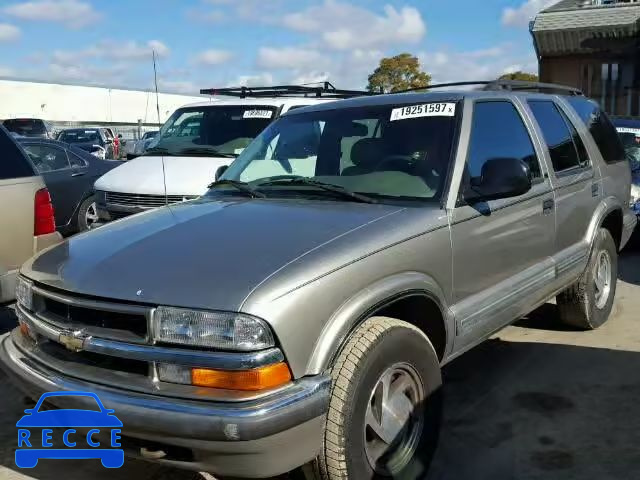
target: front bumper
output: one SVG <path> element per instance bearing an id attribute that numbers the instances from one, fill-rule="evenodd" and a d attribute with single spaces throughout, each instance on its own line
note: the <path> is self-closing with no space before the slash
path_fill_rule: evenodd
<path id="1" fill-rule="evenodd" d="M 117 389 L 65 376 L 49 369 L 17 348 L 9 333 L 0 338 L 0 365 L 16 385 L 32 399 L 37 400 L 42 393 L 53 391 L 81 391 L 97 393 L 106 408 L 115 409 L 115 414 L 122 422 L 123 445 L 126 453 L 188 469 L 211 472 L 219 475 L 252 478 L 266 478 L 287 472 L 313 459 L 321 449 L 323 424 L 329 402 L 330 380 L 327 376 L 315 376 L 298 380 L 289 387 L 268 397 L 257 400 L 230 404 L 168 398 Z M 55 397 L 55 408 L 91 408 L 86 397 Z"/>

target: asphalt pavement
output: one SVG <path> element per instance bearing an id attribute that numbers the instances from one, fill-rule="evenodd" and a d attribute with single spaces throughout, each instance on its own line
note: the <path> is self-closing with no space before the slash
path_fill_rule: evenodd
<path id="1" fill-rule="evenodd" d="M 498 479 L 539 480 L 615 480 L 640 478 L 640 279 L 640 252 L 636 249 L 621 256 L 617 297 L 612 317 L 604 327 L 594 332 L 579 332 L 559 326 L 555 304 L 548 304 L 445 367 L 445 414 L 439 449 L 436 454 L 429 480 L 494 480 Z M 128 459 L 120 470 L 106 470 L 96 461 L 41 461 L 35 469 L 19 470 L 14 463 L 17 434 L 15 424 L 25 408 L 21 396 L 0 373 L 3 388 L 0 404 L 0 480 L 34 478 L 40 480 L 169 480 L 212 479 L 210 475 L 186 472 Z M 15 318 L 10 308 L 0 306 L 0 332 L 15 326 Z"/>

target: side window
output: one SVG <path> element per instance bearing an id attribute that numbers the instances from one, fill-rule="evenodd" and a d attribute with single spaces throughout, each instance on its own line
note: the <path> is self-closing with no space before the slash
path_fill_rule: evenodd
<path id="1" fill-rule="evenodd" d="M 81 158 L 73 152 L 69 151 L 68 154 L 69 160 L 72 167 L 77 168 L 87 167 L 87 162 Z"/>
<path id="2" fill-rule="evenodd" d="M 33 145 L 25 145 L 25 150 L 40 173 L 44 173 L 52 171 L 61 170 L 70 168 L 66 153 L 65 151 L 57 147 L 46 145 L 41 145 L 35 144 Z"/>
<path id="3" fill-rule="evenodd" d="M 24 155 L 4 128 L 0 126 L 0 150 L 2 153 L 2 159 L 0 162 L 0 180 L 28 177 L 33 177 L 35 174 L 32 167 L 24 157 Z"/>
<path id="4" fill-rule="evenodd" d="M 553 167 L 555 172 L 562 172 L 570 169 L 588 165 L 588 158 L 586 158 L 586 150 L 575 129 L 553 101 L 545 101 L 531 100 L 528 103 L 538 124 L 542 131 L 545 142 L 548 146 Z"/>
<path id="5" fill-rule="evenodd" d="M 615 128 L 605 113 L 599 107 L 595 102 L 582 97 L 570 97 L 568 101 L 588 128 L 606 163 L 613 163 L 625 160 L 625 151 L 620 139 Z"/>
<path id="6" fill-rule="evenodd" d="M 467 176 L 472 177 L 477 177 L 481 175 L 482 168 L 486 161 L 493 158 L 512 158 L 521 160 L 529 166 L 533 181 L 542 178 L 541 170 L 530 135 L 520 115 L 514 105 L 508 101 L 484 101 L 486 102 L 476 102 L 473 115 L 471 136 L 467 161 Z"/>

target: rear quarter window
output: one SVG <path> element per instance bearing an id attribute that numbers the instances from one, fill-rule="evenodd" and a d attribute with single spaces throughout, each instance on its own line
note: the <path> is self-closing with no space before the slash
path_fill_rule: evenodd
<path id="1" fill-rule="evenodd" d="M 0 152 L 3 152 L 0 156 L 0 180 L 5 180 L 10 179 L 36 176 L 36 173 L 22 151 L 4 127 L 0 127 Z"/>
<path id="2" fill-rule="evenodd" d="M 571 97 L 567 100 L 587 127 L 606 163 L 612 163 L 621 162 L 626 160 L 624 148 L 616 130 L 614 126 L 608 117 L 594 101 L 579 97 Z"/>

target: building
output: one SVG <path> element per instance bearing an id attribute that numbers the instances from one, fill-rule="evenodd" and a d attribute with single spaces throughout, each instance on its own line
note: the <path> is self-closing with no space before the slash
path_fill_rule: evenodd
<path id="1" fill-rule="evenodd" d="M 86 86 L 56 83 L 49 83 L 11 79 L 0 79 L 0 119 L 17 118 L 40 118 L 60 126 L 69 125 L 98 125 L 119 127 L 132 126 L 158 127 L 158 112 L 155 92 L 149 91 Z M 164 122 L 177 108 L 189 103 L 200 102 L 208 98 L 196 94 L 192 96 L 164 93 L 160 93 L 158 97 L 160 124 Z"/>
<path id="2" fill-rule="evenodd" d="M 539 77 L 544 82 L 564 84 L 580 88 L 586 95 L 600 102 L 604 110 L 613 115 L 624 116 L 640 116 L 640 0 L 562 0 L 541 11 L 531 23 L 530 28 L 539 62 Z"/>

